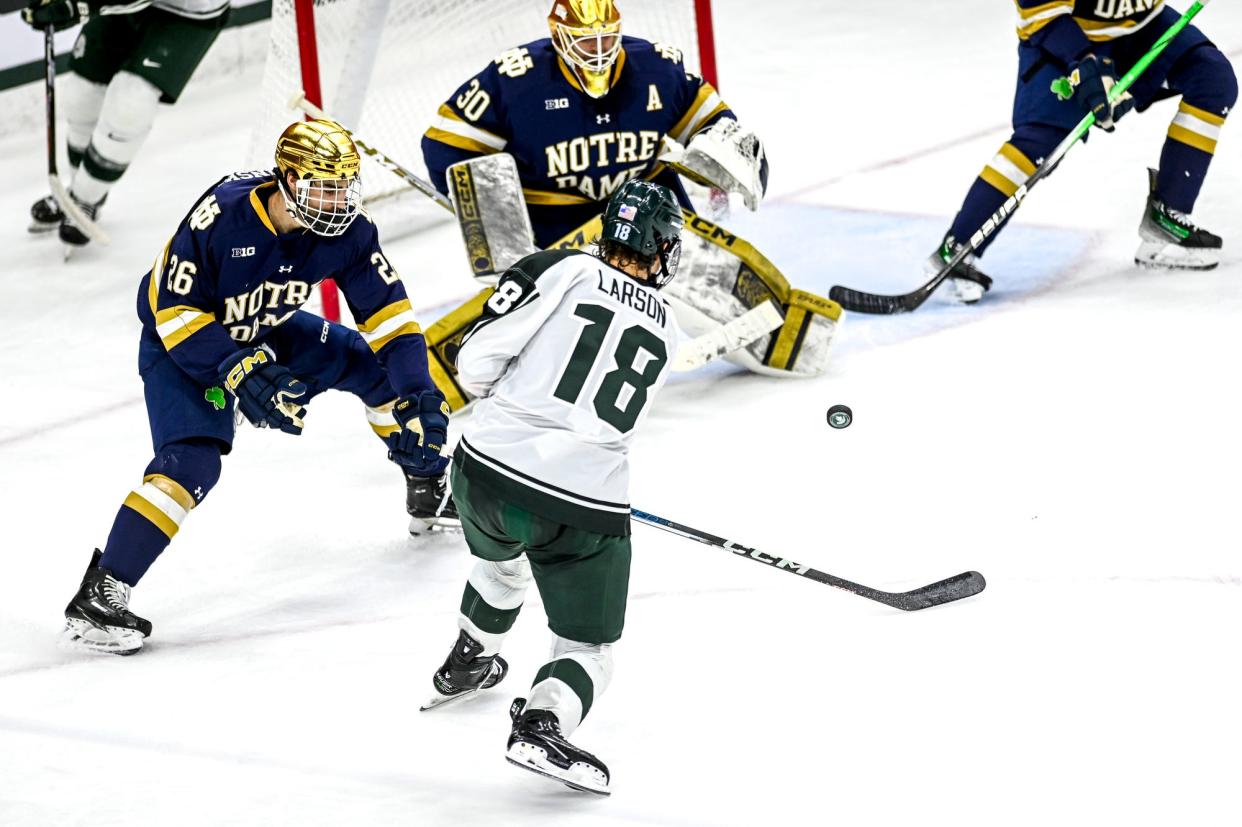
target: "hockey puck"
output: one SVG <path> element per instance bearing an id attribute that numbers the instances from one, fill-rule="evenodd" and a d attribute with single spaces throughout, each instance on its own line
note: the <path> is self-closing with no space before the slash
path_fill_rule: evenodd
<path id="1" fill-rule="evenodd" d="M 834 405 L 827 410 L 827 421 L 829 425 L 835 429 L 842 429 L 848 427 L 852 422 L 852 411 L 847 405 Z"/>

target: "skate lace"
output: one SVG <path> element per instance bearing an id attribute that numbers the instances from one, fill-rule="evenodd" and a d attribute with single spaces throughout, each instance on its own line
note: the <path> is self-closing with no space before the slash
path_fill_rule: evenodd
<path id="1" fill-rule="evenodd" d="M 1194 231 L 1200 229 L 1191 220 L 1189 215 L 1185 213 L 1166 207 L 1165 208 L 1165 213 L 1168 217 L 1187 229 Z"/>
<path id="2" fill-rule="evenodd" d="M 104 579 L 102 590 L 104 598 L 111 606 L 119 611 L 128 611 L 128 601 L 131 591 L 129 586 L 109 576 Z"/>

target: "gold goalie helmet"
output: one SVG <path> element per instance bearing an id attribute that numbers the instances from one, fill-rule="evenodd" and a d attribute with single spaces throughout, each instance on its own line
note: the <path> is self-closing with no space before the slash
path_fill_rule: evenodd
<path id="1" fill-rule="evenodd" d="M 612 0 L 555 0 L 548 18 L 554 48 L 572 71 L 586 93 L 594 98 L 602 98 L 609 90 L 612 70 L 621 50 L 621 16 Z"/>
<path id="2" fill-rule="evenodd" d="M 286 128 L 277 141 L 275 156 L 278 179 L 290 214 L 302 225 L 316 234 L 329 237 L 338 236 L 345 232 L 359 212 L 361 201 L 360 156 L 352 139 L 343 126 L 331 120 L 315 119 L 295 123 Z M 297 179 L 291 192 L 287 176 L 292 171 Z"/>

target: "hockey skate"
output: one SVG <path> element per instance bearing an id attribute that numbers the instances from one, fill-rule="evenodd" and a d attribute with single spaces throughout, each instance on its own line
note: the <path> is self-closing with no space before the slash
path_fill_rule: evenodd
<path id="1" fill-rule="evenodd" d="M 1188 215 L 1169 208 L 1155 197 L 1157 170 L 1149 169 L 1149 194 L 1138 232 L 1142 240 L 1135 256 L 1135 263 L 1142 267 L 1168 269 L 1206 270 L 1213 269 L 1219 264 L 1223 243 L 1220 237 L 1193 224 Z"/>
<path id="2" fill-rule="evenodd" d="M 411 535 L 417 536 L 436 531 L 460 531 L 461 523 L 457 510 L 447 486 L 447 474 L 432 478 L 420 477 L 407 475 L 407 512 L 411 517 L 409 531 Z"/>
<path id="3" fill-rule="evenodd" d="M 28 232 L 36 234 L 47 233 L 58 229 L 64 218 L 64 214 L 54 196 L 49 194 L 34 203 L 30 209 L 31 223 L 28 227 Z"/>
<path id="4" fill-rule="evenodd" d="M 507 662 L 499 655 L 482 657 L 483 646 L 463 630 L 443 665 L 433 676 L 434 694 L 419 710 L 425 711 L 472 696 L 483 690 L 493 687 L 503 680 L 508 670 Z"/>
<path id="5" fill-rule="evenodd" d="M 70 248 L 79 248 L 88 244 L 90 239 L 73 221 L 71 217 L 65 214 L 59 228 L 59 239 Z M 88 219 L 95 222 L 99 210 L 102 206 L 103 200 L 95 204 L 88 204 L 81 201 L 71 193 L 70 196 L 74 203 Z"/>
<path id="6" fill-rule="evenodd" d="M 545 709 L 533 709 L 524 712 L 526 700 L 518 697 L 510 708 L 513 725 L 507 748 L 507 760 L 520 767 L 558 781 L 574 789 L 608 796 L 610 777 L 607 767 L 594 756 L 574 746 L 562 736 L 558 719 L 552 711 Z"/>
<path id="7" fill-rule="evenodd" d="M 128 604 L 131 588 L 114 577 L 110 571 L 99 566 L 102 553 L 96 548 L 78 591 L 65 610 L 66 621 L 65 640 L 76 648 L 122 655 L 134 654 L 142 648 L 143 640 L 152 632 L 152 623 L 128 611 Z"/>
<path id="8" fill-rule="evenodd" d="M 992 285 L 992 279 L 977 268 L 978 259 L 972 252 L 955 266 L 947 279 L 955 299 L 960 303 L 973 304 L 979 301 Z M 951 236 L 946 236 L 941 246 L 929 256 L 925 266 L 925 272 L 930 277 L 935 276 L 953 257 L 963 247 Z"/>

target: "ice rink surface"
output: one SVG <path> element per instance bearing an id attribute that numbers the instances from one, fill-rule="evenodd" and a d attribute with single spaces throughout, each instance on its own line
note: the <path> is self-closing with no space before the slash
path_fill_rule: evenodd
<path id="1" fill-rule="evenodd" d="M 179 107 L 163 111 L 143 155 L 110 198 L 103 220 L 115 241 L 62 265 L 56 243 L 25 235 L 26 208 L 44 192 L 42 133 L 0 141 L 2 229 L 0 478 L 4 534 L 0 621 L 0 824 L 837 825 L 1237 824 L 1242 570 L 1237 532 L 1242 296 L 1242 136 L 1228 125 L 1194 218 L 1226 238 L 1225 263 L 1212 273 L 1153 274 L 1130 266 L 1147 180 L 1176 103 L 1166 102 L 1075 149 L 983 261 L 998 286 L 973 309 L 933 300 L 909 317 L 846 318 L 827 377 L 785 382 L 713 367 L 673 383 L 660 399 L 633 455 L 635 506 L 876 587 L 899 591 L 974 568 L 990 582 L 980 598 L 908 615 L 637 525 L 630 608 L 613 684 L 574 738 L 611 766 L 614 796 L 591 799 L 505 765 L 508 701 L 524 693 L 550 642 L 535 592 L 505 648 L 514 672 L 497 692 L 432 714 L 416 712 L 449 645 L 469 557 L 460 538 L 407 539 L 402 483 L 350 396 L 320 397 L 301 439 L 243 428 L 220 484 L 135 592 L 132 606 L 156 625 L 147 649 L 135 658 L 91 657 L 57 648 L 62 609 L 151 453 L 136 364 L 135 284 L 195 196 L 222 173 L 244 165 L 253 77 L 191 86 Z M 903 292 L 923 282 L 921 267 L 975 175 L 1006 138 L 1015 62 L 1012 4 L 987 0 L 758 3 L 716 0 L 722 96 L 765 137 L 774 172 L 764 210 L 729 221 L 802 287 L 824 293 L 832 283 Z M 455 228 L 445 227 L 385 246 L 424 316 L 472 291 Z M 1242 7 L 1218 1 L 1198 21 L 1235 62 L 1242 62 Z M 853 427 L 828 429 L 824 411 L 835 402 L 853 406 Z"/>

